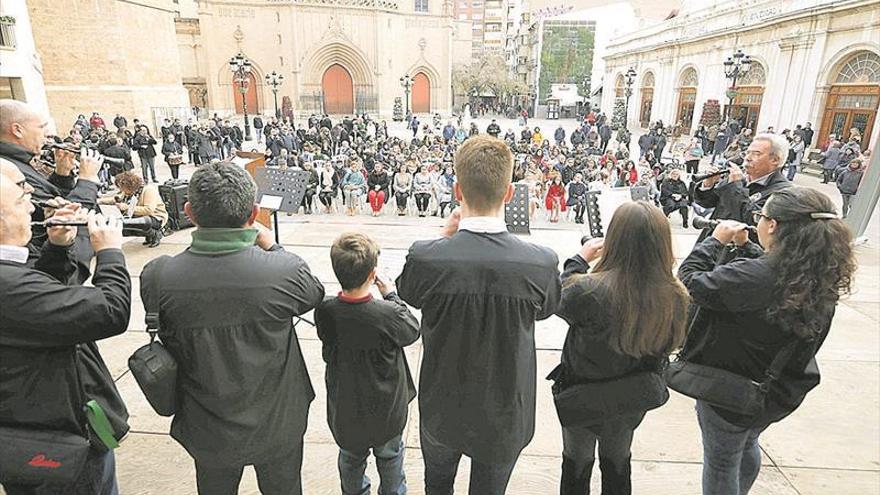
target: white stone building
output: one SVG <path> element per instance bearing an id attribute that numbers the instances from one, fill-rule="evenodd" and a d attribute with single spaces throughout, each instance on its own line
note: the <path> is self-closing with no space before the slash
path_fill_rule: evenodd
<path id="1" fill-rule="evenodd" d="M 878 107 L 880 103 L 880 3 L 875 0 L 701 0 L 685 2 L 677 17 L 614 39 L 604 60 L 606 86 L 601 107 L 607 112 L 613 108 L 614 98 L 624 96 L 623 74 L 632 66 L 637 74 L 628 113 L 628 125 L 645 127 L 650 121 L 662 120 L 666 123 L 683 121 L 684 127 L 692 131 L 699 121 L 704 103 L 712 98 L 728 106 L 727 92 L 730 82 L 725 76 L 723 62 L 739 48 L 752 58 L 752 67 L 743 80 L 738 82 L 732 112 L 758 131 L 773 126 L 777 131 L 810 121 L 816 131 L 813 147 L 823 142 L 830 133 L 849 135 L 850 128 L 858 128 L 864 134 L 863 147 L 878 140 Z"/>
<path id="2" fill-rule="evenodd" d="M 24 0 L 7 0 L 0 3 L 0 99 L 14 99 L 28 103 L 44 116 L 50 115 L 42 72 L 42 65 L 35 46 L 27 6 Z M 50 122 L 50 127 L 54 127 L 54 123 Z"/>

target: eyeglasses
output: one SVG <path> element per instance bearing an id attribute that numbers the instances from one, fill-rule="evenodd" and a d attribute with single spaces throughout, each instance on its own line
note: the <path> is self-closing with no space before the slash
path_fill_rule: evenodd
<path id="1" fill-rule="evenodd" d="M 762 217 L 768 220 L 772 219 L 768 216 L 759 211 L 756 211 L 752 213 L 755 224 L 759 223 Z"/>
<path id="2" fill-rule="evenodd" d="M 22 193 L 19 199 L 23 198 L 34 190 L 29 184 L 26 179 L 21 180 L 15 183 L 22 191 Z"/>

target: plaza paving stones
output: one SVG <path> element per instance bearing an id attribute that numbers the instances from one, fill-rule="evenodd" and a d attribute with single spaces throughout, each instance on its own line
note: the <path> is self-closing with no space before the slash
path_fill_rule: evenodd
<path id="1" fill-rule="evenodd" d="M 869 243 L 856 249 L 860 265 L 853 294 L 840 303 L 831 333 L 818 356 L 823 382 L 809 395 L 799 410 L 761 435 L 764 462 L 752 495 L 880 495 L 880 253 L 876 217 L 868 233 Z M 189 246 L 192 228 L 166 237 L 159 248 L 146 249 L 138 238 L 128 239 L 124 249 L 133 280 L 133 309 L 128 332 L 99 343 L 100 350 L 130 411 L 132 431 L 116 454 L 120 491 L 123 495 L 187 495 L 196 493 L 193 463 L 182 447 L 168 436 L 170 420 L 154 414 L 127 368 L 128 355 L 147 341 L 138 284 L 141 269 L 149 260 L 164 254 L 175 255 Z M 702 450 L 693 401 L 673 392 L 668 404 L 648 414 L 633 438 L 633 492 L 660 495 L 699 494 Z M 285 248 L 301 256 L 325 285 L 328 296 L 339 291 L 329 260 L 329 245 L 344 230 L 362 231 L 379 240 L 382 248 L 381 268 L 396 278 L 412 241 L 436 237 L 442 218 L 399 218 L 393 215 L 348 217 L 340 215 L 280 216 L 281 238 Z M 561 435 L 546 376 L 558 362 L 567 328 L 564 322 L 555 316 L 536 324 L 536 346 L 538 350 L 536 436 L 518 461 L 508 492 L 512 495 L 547 495 L 557 493 L 561 458 Z M 337 450 L 326 422 L 326 398 L 321 344 L 312 326 L 299 322 L 296 330 L 316 394 L 310 410 L 302 473 L 305 495 L 340 494 L 336 462 Z M 526 240 L 553 248 L 561 262 L 576 252 L 585 227 L 572 224 L 551 224 L 539 217 Z M 405 467 L 411 494 L 423 494 L 423 464 L 418 445 L 418 408 L 415 400 L 410 406 L 409 421 L 404 436 L 407 446 Z M 696 239 L 697 231 L 681 229 L 676 215 L 672 220 L 676 261 L 687 255 Z M 423 346 L 420 340 L 405 351 L 414 378 L 417 384 Z M 247 467 L 241 486 L 241 494 L 259 494 L 253 469 Z M 456 480 L 456 493 L 467 493 L 468 460 L 464 457 Z M 367 465 L 375 493 L 379 485 L 373 459 Z M 591 482 L 596 494 L 600 490 L 598 466 Z M 837 201 L 839 197 L 831 188 L 817 185 Z M 814 177 L 798 178 L 813 186 Z M 303 316 L 313 322 L 311 312 Z"/>

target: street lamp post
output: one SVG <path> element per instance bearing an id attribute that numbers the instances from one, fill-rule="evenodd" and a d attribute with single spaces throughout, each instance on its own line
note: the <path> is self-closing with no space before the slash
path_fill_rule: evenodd
<path id="1" fill-rule="evenodd" d="M 410 112 L 409 103 L 409 97 L 413 83 L 413 78 L 408 75 L 404 75 L 404 76 L 400 78 L 400 85 L 404 88 L 405 94 L 405 107 L 407 116 Z"/>
<path id="2" fill-rule="evenodd" d="M 736 95 L 737 83 L 738 79 L 742 78 L 749 70 L 751 66 L 751 60 L 750 56 L 746 55 L 738 48 L 733 56 L 727 58 L 723 64 L 726 78 L 731 80 L 731 84 L 727 92 L 728 104 L 725 110 L 725 115 L 726 121 L 730 121 L 733 102 Z"/>
<path id="3" fill-rule="evenodd" d="M 269 85 L 273 93 L 274 100 L 275 118 L 281 118 L 278 106 L 277 94 L 280 86 L 282 85 L 284 78 L 283 74 L 279 74 L 275 71 L 270 72 L 272 73 L 266 74 L 265 78 L 267 85 Z"/>
<path id="4" fill-rule="evenodd" d="M 239 91 L 242 97 L 242 104 L 244 116 L 245 140 L 252 140 L 249 121 L 248 119 L 246 94 L 248 90 L 249 81 L 252 66 L 250 60 L 239 53 L 230 59 L 229 66 L 235 80 L 239 86 Z"/>
<path id="5" fill-rule="evenodd" d="M 625 82 L 626 86 L 625 91 L 625 95 L 626 99 L 625 106 L 624 123 L 623 121 L 624 128 L 628 128 L 629 101 L 633 93 L 632 87 L 635 81 L 636 76 L 636 72 L 634 68 L 630 67 L 625 75 Z"/>

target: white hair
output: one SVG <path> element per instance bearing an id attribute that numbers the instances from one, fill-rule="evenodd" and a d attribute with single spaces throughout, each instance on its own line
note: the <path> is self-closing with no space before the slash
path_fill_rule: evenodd
<path id="1" fill-rule="evenodd" d="M 765 141 L 771 144 L 770 154 L 778 158 L 780 167 L 787 162 L 790 145 L 785 136 L 771 133 L 758 133 L 753 139 L 753 141 Z"/>

